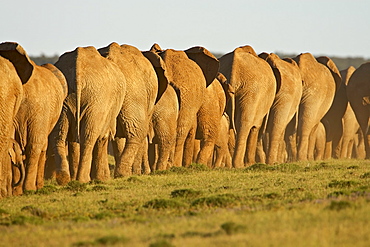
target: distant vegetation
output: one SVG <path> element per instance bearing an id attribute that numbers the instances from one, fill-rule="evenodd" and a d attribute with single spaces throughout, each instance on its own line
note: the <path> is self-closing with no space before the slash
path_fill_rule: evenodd
<path id="1" fill-rule="evenodd" d="M 362 64 L 366 62 L 370 62 L 370 59 L 366 59 L 362 57 L 349 57 L 343 58 L 345 57 L 330 57 L 335 63 L 340 71 L 341 70 L 348 68 L 349 66 L 353 66 L 357 68 Z M 31 58 L 36 64 L 41 65 L 46 63 L 50 63 L 54 64 L 58 59 L 58 55 L 51 56 L 47 56 L 43 54 L 39 56 L 31 56 Z M 277 52 L 276 54 L 280 56 L 279 57 L 283 58 L 290 57 L 294 57 L 299 54 L 286 54 Z M 215 56 L 219 58 L 224 54 L 218 53 L 214 53 Z"/>
<path id="2" fill-rule="evenodd" d="M 334 62 L 340 71 L 346 69 L 351 66 L 357 68 L 362 64 L 368 62 L 370 62 L 370 59 L 366 59 L 362 57 L 338 57 L 334 56 L 330 57 Z M 282 58 L 291 57 L 291 58 L 296 56 L 299 54 L 290 54 L 276 53 Z M 317 56 L 318 57 L 321 55 Z"/>
<path id="3" fill-rule="evenodd" d="M 38 65 L 40 65 L 48 63 L 54 64 L 58 59 L 59 57 L 59 55 L 49 56 L 47 56 L 43 54 L 39 55 L 41 56 L 30 56 L 31 60 L 32 60 Z"/>

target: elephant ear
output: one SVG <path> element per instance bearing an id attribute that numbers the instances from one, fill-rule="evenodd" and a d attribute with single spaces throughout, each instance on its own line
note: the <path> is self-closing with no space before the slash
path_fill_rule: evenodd
<path id="1" fill-rule="evenodd" d="M 154 43 L 150 49 L 151 52 L 162 52 L 163 51 L 161 47 L 156 43 L 155 44 Z"/>
<path id="2" fill-rule="evenodd" d="M 247 45 L 237 48 L 238 49 L 244 52 L 249 53 L 257 57 L 258 57 L 257 54 L 251 46 Z"/>
<path id="3" fill-rule="evenodd" d="M 261 53 L 258 55 L 258 56 L 263 59 L 266 60 L 267 60 L 267 59 L 269 56 L 269 54 L 265 52 Z"/>
<path id="4" fill-rule="evenodd" d="M 281 60 L 283 60 L 291 64 L 293 64 L 293 65 L 298 67 L 298 65 L 296 61 L 291 58 L 284 58 Z"/>
<path id="5" fill-rule="evenodd" d="M 337 92 L 341 84 L 342 80 L 341 75 L 337 67 L 333 61 L 328 57 L 324 56 L 320 56 L 322 57 L 318 57 L 317 60 L 318 62 L 326 66 L 330 71 L 335 81 L 336 85 L 336 90 Z"/>
<path id="6" fill-rule="evenodd" d="M 187 50 L 185 50 L 185 52 L 189 58 L 198 64 L 198 65 L 202 70 L 206 80 L 206 85 L 209 86 L 213 81 L 216 77 L 218 73 L 220 65 L 219 60 L 209 51 L 205 48 L 203 47 L 194 47 Z"/>
<path id="7" fill-rule="evenodd" d="M 158 80 L 158 90 L 157 97 L 155 103 L 157 103 L 165 91 L 167 87 L 170 82 L 170 80 L 166 67 L 165 63 L 161 57 L 156 53 L 151 51 L 145 51 L 147 52 L 143 52 L 143 54 L 151 63 L 152 64 L 157 76 Z"/>
<path id="8" fill-rule="evenodd" d="M 32 75 L 35 65 L 34 63 L 29 57 L 23 48 L 18 44 L 14 42 L 5 42 L 0 44 L 0 55 L 5 58 L 11 61 L 15 68 L 22 82 L 22 84 L 24 84 L 29 80 Z"/>
<path id="9" fill-rule="evenodd" d="M 270 66 L 274 74 L 276 81 L 276 93 L 279 92 L 279 91 L 281 87 L 281 78 L 282 80 L 281 72 L 279 69 L 278 62 L 280 62 L 276 60 L 280 60 L 279 56 L 273 53 L 269 54 L 264 52 L 260 54 L 257 56 L 265 60 Z"/>

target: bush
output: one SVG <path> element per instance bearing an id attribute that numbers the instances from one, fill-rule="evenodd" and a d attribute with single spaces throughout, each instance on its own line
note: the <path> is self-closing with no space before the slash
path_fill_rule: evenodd
<path id="1" fill-rule="evenodd" d="M 86 183 L 82 183 L 78 181 L 74 180 L 75 181 L 70 181 L 65 188 L 68 190 L 75 192 L 79 192 L 86 191 L 87 189 L 87 185 Z"/>
<path id="2" fill-rule="evenodd" d="M 201 207 L 227 207 L 235 206 L 239 204 L 240 198 L 232 194 L 220 194 L 222 195 L 218 195 L 207 197 L 205 197 L 197 199 L 191 203 L 191 206 L 196 207 L 200 206 Z"/>
<path id="3" fill-rule="evenodd" d="M 191 189 L 178 189 L 180 190 L 175 190 L 171 192 L 171 197 L 174 198 L 186 198 L 186 199 L 190 198 L 194 198 L 202 194 L 200 193 L 202 192 Z"/>
<path id="4" fill-rule="evenodd" d="M 174 200 L 164 199 L 155 199 L 147 202 L 142 206 L 146 208 L 157 209 L 176 209 L 185 207 L 185 205 L 179 202 Z"/>
<path id="5" fill-rule="evenodd" d="M 331 201 L 330 205 L 327 208 L 327 209 L 332 210 L 340 211 L 341 210 L 349 208 L 352 206 L 350 202 L 346 201 Z"/>
<path id="6" fill-rule="evenodd" d="M 242 233 L 246 231 L 246 227 L 245 225 L 237 224 L 233 222 L 227 222 L 221 225 L 221 229 L 225 231 L 227 235 L 231 235 L 239 233 Z"/>

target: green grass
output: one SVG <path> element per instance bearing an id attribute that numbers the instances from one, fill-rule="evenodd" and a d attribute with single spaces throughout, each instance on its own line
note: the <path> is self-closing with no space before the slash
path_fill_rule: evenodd
<path id="1" fill-rule="evenodd" d="M 245 169 L 219 169 L 213 170 L 201 165 L 193 164 L 187 168 L 173 168 L 167 171 L 157 172 L 150 175 L 135 176 L 111 180 L 104 183 L 95 180 L 85 185 L 74 181 L 63 187 L 58 185 L 53 181 L 48 181 L 42 190 L 16 197 L 7 198 L 0 200 L 0 246 L 171 246 L 367 246 L 370 242 L 370 161 L 344 160 L 332 160 L 324 162 L 305 162 L 270 166 L 259 163 Z"/>

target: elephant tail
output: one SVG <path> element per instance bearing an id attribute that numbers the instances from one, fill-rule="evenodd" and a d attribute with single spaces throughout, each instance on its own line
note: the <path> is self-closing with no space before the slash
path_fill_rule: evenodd
<path id="1" fill-rule="evenodd" d="M 76 142 L 79 143 L 80 143 L 80 119 L 81 101 L 81 87 L 77 80 L 76 85 L 76 119 Z"/>
<path id="2" fill-rule="evenodd" d="M 231 128 L 233 129 L 234 133 L 235 137 L 237 133 L 236 131 L 235 118 L 235 108 L 236 110 L 235 101 L 235 95 L 232 96 L 230 100 L 231 100 L 231 119 L 230 124 L 231 122 Z"/>

